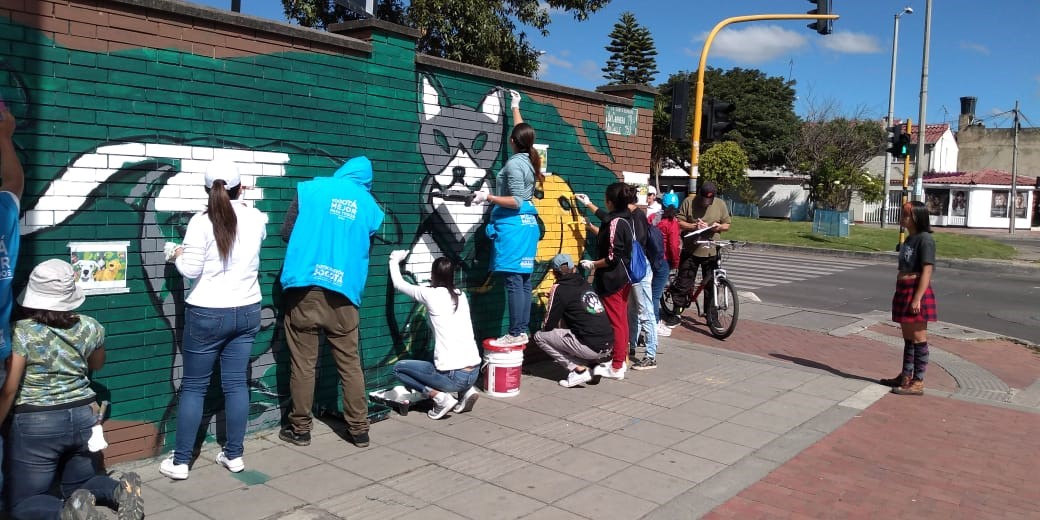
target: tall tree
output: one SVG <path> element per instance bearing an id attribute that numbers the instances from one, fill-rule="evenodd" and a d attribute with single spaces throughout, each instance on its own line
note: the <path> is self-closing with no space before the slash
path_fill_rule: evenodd
<path id="1" fill-rule="evenodd" d="M 736 68 L 724 70 L 709 67 L 705 72 L 705 84 L 704 99 L 714 98 L 733 103 L 735 107 L 733 118 L 737 127 L 726 135 L 724 139 L 737 142 L 747 154 L 750 168 L 775 168 L 785 166 L 799 129 L 800 121 L 794 110 L 795 97 L 794 82 L 780 77 L 771 77 L 758 70 Z M 693 105 L 697 72 L 680 72 L 670 76 L 667 82 L 659 86 L 660 96 L 668 106 L 673 88 L 685 75 L 690 81 L 689 101 Z M 690 156 L 690 143 L 688 139 L 673 142 L 682 158 Z M 666 136 L 670 120 L 669 116 L 659 121 L 655 118 L 655 146 L 659 127 L 664 130 Z M 694 111 L 691 105 L 686 134 L 690 136 Z M 702 143 L 702 152 L 708 148 L 714 143 Z M 652 150 L 652 155 L 657 156 L 658 152 Z"/>
<path id="2" fill-rule="evenodd" d="M 604 77 L 612 84 L 631 84 L 650 85 L 658 71 L 655 57 L 657 53 L 652 36 L 648 28 L 642 26 L 637 22 L 634 14 L 626 11 L 622 13 L 619 22 L 615 24 L 613 30 L 609 35 L 611 42 L 605 49 L 612 54 L 603 69 Z"/>
<path id="3" fill-rule="evenodd" d="M 421 33 L 416 45 L 419 52 L 479 66 L 530 76 L 538 69 L 538 51 L 532 47 L 522 27 L 527 26 L 536 30 L 543 36 L 548 36 L 551 20 L 549 9 L 559 9 L 569 12 L 578 20 L 585 20 L 591 14 L 609 4 L 609 0 L 467 0 L 377 0 L 376 18 L 419 29 Z M 330 0 L 282 0 L 287 17 L 303 26 L 321 28 L 337 22 L 358 17 Z"/>
<path id="4" fill-rule="evenodd" d="M 792 155 L 792 162 L 798 171 L 810 174 L 810 196 L 816 208 L 847 211 L 854 193 L 858 193 L 865 202 L 878 202 L 884 194 L 883 181 L 872 176 L 864 168 L 865 163 L 872 158 L 885 152 L 885 131 L 881 124 L 866 117 L 862 110 L 851 116 L 841 115 L 837 103 L 831 102 L 818 107 L 811 106 L 806 121 L 801 127 Z"/>

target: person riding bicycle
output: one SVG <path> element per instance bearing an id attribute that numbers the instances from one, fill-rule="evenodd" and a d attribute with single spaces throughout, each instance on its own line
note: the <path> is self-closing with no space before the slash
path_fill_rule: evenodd
<path id="1" fill-rule="evenodd" d="M 687 197 L 682 203 L 677 215 L 683 240 L 678 273 L 671 287 L 671 298 L 675 305 L 677 315 L 681 315 L 690 304 L 689 297 L 695 284 L 698 265 L 706 280 L 717 264 L 717 252 L 715 248 L 696 244 L 697 241 L 718 240 L 720 233 L 730 230 L 731 218 L 725 202 L 716 198 L 716 186 L 711 181 L 704 181 L 698 190 L 696 196 Z M 687 236 L 690 232 L 712 227 L 714 231 L 708 231 L 692 236 Z M 712 297 L 712 291 L 705 291 L 705 308 Z"/>

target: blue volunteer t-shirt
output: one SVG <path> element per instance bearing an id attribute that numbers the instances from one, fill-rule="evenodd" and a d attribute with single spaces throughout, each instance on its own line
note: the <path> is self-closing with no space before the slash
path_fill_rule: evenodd
<path id="1" fill-rule="evenodd" d="M 19 214 L 19 202 L 13 193 L 6 191 L 0 191 L 0 361 L 6 360 L 11 355 L 11 338 L 10 317 L 13 304 L 12 283 L 18 255 L 20 241 Z"/>

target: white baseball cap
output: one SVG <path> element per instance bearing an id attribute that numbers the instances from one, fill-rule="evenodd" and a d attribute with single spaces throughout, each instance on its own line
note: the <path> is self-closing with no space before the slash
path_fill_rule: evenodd
<path id="1" fill-rule="evenodd" d="M 648 194 L 652 194 L 656 195 L 657 194 L 657 190 L 653 185 L 649 185 L 648 188 Z"/>
<path id="2" fill-rule="evenodd" d="M 205 184 L 206 188 L 212 188 L 213 184 L 216 180 L 224 180 L 227 190 L 239 186 L 240 182 L 240 169 L 238 164 L 234 162 L 225 160 L 213 160 L 207 167 L 205 174 Z"/>

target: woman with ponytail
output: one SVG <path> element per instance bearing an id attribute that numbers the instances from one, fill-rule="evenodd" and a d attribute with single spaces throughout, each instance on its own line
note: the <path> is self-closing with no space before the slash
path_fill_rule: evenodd
<path id="1" fill-rule="evenodd" d="M 544 178 L 541 172 L 541 158 L 534 146 L 536 133 L 531 125 L 524 123 L 519 111 L 520 93 L 511 89 L 513 119 L 516 123 L 510 137 L 511 156 L 495 178 L 495 193 L 477 192 L 474 199 L 476 203 L 486 202 L 493 205 L 490 221 L 486 229 L 494 244 L 494 250 L 491 271 L 498 274 L 503 278 L 506 290 L 509 319 L 509 330 L 495 342 L 500 345 L 528 344 L 527 330 L 529 325 L 532 299 L 531 277 L 540 232 L 537 220 L 537 212 L 531 200 L 535 192 L 535 181 L 541 182 Z"/>
<path id="2" fill-rule="evenodd" d="M 260 328 L 261 293 L 258 281 L 259 255 L 262 241 L 266 238 L 267 219 L 264 214 L 238 200 L 242 188 L 237 164 L 215 160 L 207 169 L 204 180 L 209 201 L 206 210 L 193 216 L 189 222 L 183 244 L 173 250 L 171 256 L 179 272 L 194 283 L 186 299 L 185 322 L 182 343 L 183 374 L 178 405 L 175 450 L 160 466 L 160 473 L 174 480 L 186 480 L 201 420 L 203 404 L 215 364 L 218 358 L 225 403 L 226 443 L 215 461 L 234 473 L 244 470 L 243 444 L 249 409 L 248 366 L 254 339 Z"/>

